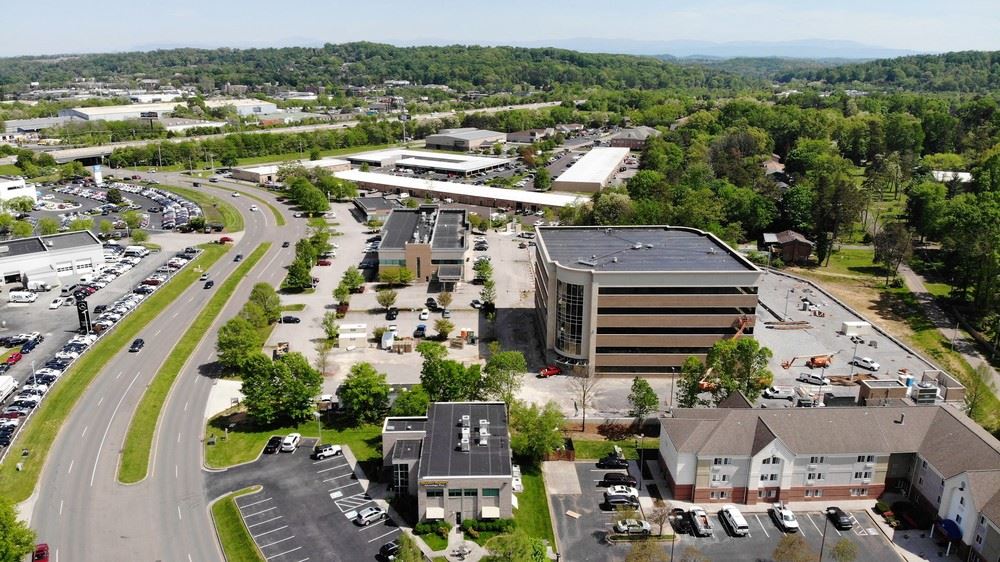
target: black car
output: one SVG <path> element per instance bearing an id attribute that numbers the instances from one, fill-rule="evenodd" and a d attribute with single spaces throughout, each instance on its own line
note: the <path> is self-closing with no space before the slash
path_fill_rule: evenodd
<path id="1" fill-rule="evenodd" d="M 286 241 L 284 242 L 283 242 L 281 246 L 282 248 L 286 248 L 290 247 L 290 242 Z"/>
<path id="2" fill-rule="evenodd" d="M 236 254 L 234 258 L 234 262 L 241 262 L 243 259 L 243 254 Z"/>
<path id="3" fill-rule="evenodd" d="M 401 546 L 399 540 L 394 540 L 382 546 L 379 551 L 379 559 L 386 561 L 390 561 L 394 560 L 401 550 Z"/>
<path id="4" fill-rule="evenodd" d="M 853 522 L 850 516 L 840 508 L 835 506 L 825 508 L 827 516 L 836 528 L 840 530 L 850 530 L 853 526 Z"/>
<path id="5" fill-rule="evenodd" d="M 213 286 L 214 288 L 214 280 L 209 280 L 204 283 L 204 289 L 211 289 Z"/>
<path id="6" fill-rule="evenodd" d="M 279 450 L 282 443 L 282 436 L 272 436 L 268 441 L 265 447 L 263 452 L 266 454 L 276 454 Z"/>
<path id="7" fill-rule="evenodd" d="M 93 312 L 95 314 L 100 314 L 106 311 L 108 307 L 106 306 L 108 305 L 99 305 L 94 307 Z"/>
<path id="8" fill-rule="evenodd" d="M 623 485 L 631 487 L 635 487 L 637 483 L 636 479 L 629 474 L 621 473 L 605 473 L 599 484 L 600 486 L 607 487 L 618 485 Z"/>
<path id="9" fill-rule="evenodd" d="M 672 508 L 669 515 L 669 520 L 674 531 L 679 534 L 689 534 L 691 531 L 691 522 L 688 514 L 683 508 Z"/>
<path id="10" fill-rule="evenodd" d="M 24 354 L 29 354 L 38 344 L 34 341 L 29 341 L 22 345 L 19 352 L 23 355 Z"/>
<path id="11" fill-rule="evenodd" d="M 387 309 L 386 318 L 386 320 L 396 320 L 398 316 L 398 309 L 394 307 Z"/>
<path id="12" fill-rule="evenodd" d="M 281 323 L 290 324 L 297 324 L 301 322 L 301 319 L 297 317 L 293 316 L 283 316 L 281 319 Z"/>
<path id="13" fill-rule="evenodd" d="M 137 352 L 141 350 L 144 346 L 145 342 L 142 338 L 136 338 L 132 343 L 129 349 L 130 352 Z"/>
<path id="14" fill-rule="evenodd" d="M 628 460 L 613 454 L 609 454 L 598 461 L 597 466 L 599 468 L 609 468 L 613 469 L 618 468 L 628 468 Z"/>

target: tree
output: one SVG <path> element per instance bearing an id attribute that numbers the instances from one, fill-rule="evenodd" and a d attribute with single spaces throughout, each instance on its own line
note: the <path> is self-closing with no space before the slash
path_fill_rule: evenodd
<path id="1" fill-rule="evenodd" d="M 350 296 L 350 291 L 343 281 L 335 289 L 333 292 L 333 297 L 339 303 L 348 303 Z"/>
<path id="2" fill-rule="evenodd" d="M 352 366 L 348 375 L 337 391 L 340 403 L 348 415 L 360 424 L 369 423 L 375 423 L 381 420 L 389 405 L 390 388 L 386 380 L 386 375 L 377 371 L 370 363 L 362 362 Z"/>
<path id="3" fill-rule="evenodd" d="M 390 411 L 390 415 L 397 416 L 419 416 L 426 415 L 430 402 L 430 398 L 428 394 L 421 384 L 417 384 L 409 389 L 405 389 L 401 391 L 394 400 Z"/>
<path id="4" fill-rule="evenodd" d="M 11 236 L 14 238 L 23 238 L 30 237 L 34 230 L 33 226 L 26 221 L 20 220 L 15 220 L 10 227 Z"/>
<path id="5" fill-rule="evenodd" d="M 654 170 L 641 170 L 628 180 L 627 185 L 628 194 L 633 200 L 662 198 L 666 193 L 668 187 L 666 179 L 662 173 Z"/>
<path id="6" fill-rule="evenodd" d="M 285 282 L 286 286 L 293 290 L 304 290 L 312 287 L 312 283 L 311 266 L 303 258 L 296 258 L 288 269 L 288 274 Z"/>
<path id="7" fill-rule="evenodd" d="M 398 538 L 400 546 L 400 550 L 395 556 L 395 562 L 423 562 L 425 558 L 422 552 L 414 539 L 407 533 L 401 533 Z"/>
<path id="8" fill-rule="evenodd" d="M 455 328 L 454 323 L 447 319 L 442 318 L 435 321 L 435 329 L 439 334 L 440 338 L 443 340 L 447 339 L 449 335 Z"/>
<path id="9" fill-rule="evenodd" d="M 600 386 L 601 378 L 587 374 L 589 375 L 574 377 L 570 378 L 570 387 L 574 396 L 575 406 L 582 412 L 582 419 L 581 430 L 586 432 L 586 419 L 587 409 L 593 406 L 601 391 Z"/>
<path id="10" fill-rule="evenodd" d="M 345 272 L 341 281 L 351 290 L 355 290 L 364 285 L 365 281 L 364 275 L 354 266 L 349 266 Z"/>
<path id="11" fill-rule="evenodd" d="M 35 205 L 34 201 L 29 196 L 18 196 L 3 202 L 7 209 L 20 213 L 27 213 L 32 211 Z"/>
<path id="12" fill-rule="evenodd" d="M 322 375 L 312 367 L 301 353 L 292 352 L 281 355 L 275 363 L 275 375 L 279 382 L 280 397 L 279 412 L 282 418 L 298 423 L 311 419 L 315 406 L 314 401 L 316 396 L 320 393 L 322 382 Z"/>
<path id="13" fill-rule="evenodd" d="M 535 172 L 535 177 L 533 183 L 535 190 L 540 191 L 546 191 L 550 189 L 552 184 L 551 175 L 547 168 L 542 167 L 537 169 Z"/>
<path id="14" fill-rule="evenodd" d="M 261 282 L 254 285 L 249 296 L 248 302 L 257 304 L 263 312 L 268 324 L 277 322 L 282 312 L 281 307 L 280 298 L 274 288 L 270 284 Z"/>
<path id="15" fill-rule="evenodd" d="M 630 415 L 635 416 L 640 424 L 650 413 L 656 410 L 658 403 L 658 397 L 649 383 L 644 379 L 638 377 L 634 377 L 631 387 L 631 391 L 627 398 L 629 404 L 631 408 Z"/>
<path id="16" fill-rule="evenodd" d="M 40 235 L 51 235 L 57 233 L 60 227 L 60 223 L 57 219 L 50 217 L 44 217 L 38 220 L 38 227 Z"/>
<path id="17" fill-rule="evenodd" d="M 435 342 L 422 342 L 417 349 L 423 357 L 420 379 L 422 386 L 432 401 L 451 401 L 472 400 L 480 398 L 481 378 L 482 380 L 480 365 L 471 365 L 467 367 L 458 361 L 445 359 L 446 349 L 442 345 Z"/>
<path id="18" fill-rule="evenodd" d="M 397 275 L 398 283 L 402 285 L 406 285 L 412 282 L 415 278 L 414 273 L 410 270 L 406 268 L 399 268 L 397 271 Z"/>
<path id="19" fill-rule="evenodd" d="M 139 228 L 142 222 L 142 216 L 136 211 L 131 210 L 125 212 L 121 214 L 121 219 L 125 222 L 127 226 L 130 230 Z"/>
<path id="20" fill-rule="evenodd" d="M 259 305 L 257 303 L 248 301 L 244 305 L 239 314 L 239 316 L 245 319 L 257 329 L 261 329 L 265 327 L 269 324 L 266 314 L 263 308 Z"/>
<path id="21" fill-rule="evenodd" d="M 658 526 L 658 535 L 663 536 L 664 525 L 670 521 L 670 505 L 660 499 L 654 501 L 654 508 L 647 516 L 647 520 Z"/>
<path id="22" fill-rule="evenodd" d="M 557 405 L 550 400 L 541 408 L 534 404 L 528 404 L 518 401 L 510 405 L 511 448 L 514 454 L 533 462 L 539 461 L 547 454 L 563 446 L 564 442 L 560 429 L 564 426 L 565 418 Z"/>
<path id="23" fill-rule="evenodd" d="M 491 554 L 482 558 L 482 562 L 507 562 L 511 561 L 524 562 L 547 562 L 546 544 L 539 538 L 528 535 L 525 531 L 518 529 L 512 533 L 497 536 L 489 541 L 489 550 Z"/>
<path id="24" fill-rule="evenodd" d="M 669 557 L 665 550 L 657 543 L 653 541 L 641 540 L 633 541 L 631 547 L 625 558 L 625 562 L 667 562 Z"/>
<path id="25" fill-rule="evenodd" d="M 316 187 L 312 187 L 303 192 L 296 200 L 296 202 L 303 212 L 314 215 L 323 213 L 329 210 L 329 202 L 325 194 Z"/>
<path id="26" fill-rule="evenodd" d="M 105 236 L 105 237 L 109 235 L 114 231 L 114 227 L 112 222 L 107 220 L 101 220 L 99 224 L 99 230 L 101 234 Z"/>
<path id="27" fill-rule="evenodd" d="M 262 344 L 259 333 L 255 327 L 247 320 L 241 316 L 235 316 L 218 329 L 216 348 L 219 362 L 225 367 L 230 369 L 241 370 L 247 358 L 253 353 L 260 351 Z"/>
<path id="28" fill-rule="evenodd" d="M 107 203 L 118 205 L 122 204 L 124 201 L 124 197 L 123 197 L 120 189 L 114 188 L 110 188 L 106 193 L 106 199 Z"/>
<path id="29" fill-rule="evenodd" d="M 799 533 L 783 535 L 779 541 L 773 552 L 772 557 L 775 562 L 811 562 L 816 559 L 816 555 Z"/>
<path id="30" fill-rule="evenodd" d="M 874 261 L 883 265 L 886 271 L 885 283 L 888 285 L 891 276 L 895 276 L 900 265 L 912 255 L 912 235 L 909 229 L 901 222 L 894 222 L 887 225 L 874 236 Z"/>
<path id="31" fill-rule="evenodd" d="M 332 341 L 338 339 L 339 333 L 339 326 L 336 322 L 336 313 L 332 311 L 326 311 L 324 314 L 321 324 L 327 341 Z"/>
<path id="32" fill-rule="evenodd" d="M 265 355 L 259 351 L 255 351 L 243 359 L 242 363 L 243 367 L 241 391 L 244 396 L 243 404 L 247 409 L 248 414 L 259 423 L 267 425 L 275 423 L 280 417 L 280 378 L 275 372 L 274 363 Z"/>
<path id="33" fill-rule="evenodd" d="M 997 411 L 993 413 L 988 406 L 990 397 L 995 393 L 995 386 L 990 376 L 988 364 L 979 364 L 966 381 L 965 405 L 968 416 L 980 423 L 988 421 L 990 417 L 998 415 Z"/>
<path id="34" fill-rule="evenodd" d="M 677 381 L 678 388 L 677 395 L 678 407 L 683 408 L 693 408 L 700 405 L 704 405 L 705 401 L 700 398 L 700 383 L 705 374 L 705 367 L 698 358 L 693 356 L 688 358 L 682 366 L 681 373 Z"/>
<path id="35" fill-rule="evenodd" d="M 0 499 L 0 561 L 7 562 L 18 562 L 34 550 L 36 536 L 34 531 L 24 522 L 19 520 L 14 506 L 3 499 Z"/>
<path id="36" fill-rule="evenodd" d="M 143 230 L 139 229 L 135 229 L 131 231 L 131 237 L 132 241 L 138 244 L 144 243 L 149 240 L 149 233 Z"/>
<path id="37" fill-rule="evenodd" d="M 774 375 L 767 369 L 768 361 L 773 355 L 772 350 L 761 346 L 757 340 L 750 338 L 722 340 L 715 343 L 708 353 L 707 362 L 713 370 L 713 375 L 718 381 L 715 393 L 718 402 L 734 392 L 742 392 L 752 403 L 758 399 L 763 389 L 771 385 Z"/>
<path id="38" fill-rule="evenodd" d="M 396 291 L 389 289 L 379 290 L 376 296 L 376 299 L 379 305 L 386 309 L 390 308 L 396 301 L 398 295 Z"/>
<path id="39" fill-rule="evenodd" d="M 473 269 L 476 274 L 476 278 L 485 281 L 492 280 L 493 270 L 492 262 L 485 260 L 475 262 Z"/>
<path id="40" fill-rule="evenodd" d="M 495 282 L 491 279 L 487 279 L 484 283 L 480 293 L 480 298 L 488 305 L 494 304 L 496 299 L 496 291 Z"/>
<path id="41" fill-rule="evenodd" d="M 594 224 L 611 226 L 616 225 L 628 224 L 633 214 L 633 203 L 627 193 L 610 191 L 605 193 L 599 192 L 594 198 L 592 217 Z"/>
<path id="42" fill-rule="evenodd" d="M 523 383 L 524 374 L 527 370 L 527 365 L 523 354 L 519 351 L 501 351 L 498 344 L 494 342 L 490 347 L 491 354 L 483 370 L 486 376 L 483 382 L 485 391 L 488 396 L 499 399 L 505 403 L 509 409 Z"/>
<path id="43" fill-rule="evenodd" d="M 441 308 L 445 309 L 449 308 L 453 301 L 453 294 L 450 292 L 443 292 L 438 296 L 437 300 Z"/>
<path id="44" fill-rule="evenodd" d="M 858 553 L 858 548 L 856 543 L 846 537 L 842 537 L 834 546 L 831 553 L 833 559 L 837 562 L 853 562 L 857 559 Z"/>
<path id="45" fill-rule="evenodd" d="M 315 363 L 316 369 L 322 377 L 327 373 L 327 369 L 329 364 L 329 352 L 333 349 L 334 343 L 332 339 L 320 339 L 315 342 L 316 359 Z"/>

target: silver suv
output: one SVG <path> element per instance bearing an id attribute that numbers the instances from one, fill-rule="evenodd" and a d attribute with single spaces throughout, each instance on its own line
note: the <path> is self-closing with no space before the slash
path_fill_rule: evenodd
<path id="1" fill-rule="evenodd" d="M 380 507 L 375 506 L 362 509 L 358 514 L 355 521 L 360 525 L 367 526 L 386 517 L 386 511 Z"/>

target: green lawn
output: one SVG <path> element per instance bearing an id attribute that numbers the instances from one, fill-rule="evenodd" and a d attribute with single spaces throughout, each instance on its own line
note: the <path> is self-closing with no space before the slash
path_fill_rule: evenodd
<path id="1" fill-rule="evenodd" d="M 125 318 L 76 362 L 64 375 L 35 412 L 30 423 L 19 433 L 13 447 L 30 449 L 30 455 L 25 457 L 10 455 L 0 467 L 0 496 L 14 503 L 26 500 L 34 489 L 48 453 L 65 420 L 72 411 L 77 401 L 92 381 L 118 352 L 129 344 L 140 331 L 192 284 L 198 279 L 201 271 L 207 269 L 227 251 L 227 246 L 208 244 L 203 246 L 204 251 L 168 283 L 152 295 L 131 314 Z M 23 471 L 16 470 L 16 463 L 23 463 Z"/>
<path id="2" fill-rule="evenodd" d="M 174 381 L 229 300 L 239 284 L 270 247 L 270 243 L 263 243 L 258 246 L 221 285 L 174 348 L 146 390 L 130 424 L 122 452 L 118 476 L 120 483 L 135 483 L 145 478 L 148 470 L 153 438 L 160 414 Z"/>
<path id="3" fill-rule="evenodd" d="M 518 529 L 523 530 L 529 536 L 544 539 L 555 549 L 556 545 L 554 538 L 545 490 L 544 479 L 539 467 L 522 465 L 522 481 L 524 489 L 517 497 L 519 507 L 513 515 Z"/>
<path id="4" fill-rule="evenodd" d="M 206 221 L 210 223 L 223 223 L 225 232 L 238 232 L 244 229 L 243 216 L 231 204 L 211 195 L 195 190 L 175 186 L 157 185 L 158 188 L 173 192 L 186 198 L 199 205 L 205 215 Z"/>
<path id="5" fill-rule="evenodd" d="M 13 176 L 23 175 L 23 171 L 15 165 L 11 164 L 6 165 L 0 165 L 0 175 L 4 175 Z"/>
<path id="6" fill-rule="evenodd" d="M 638 455 L 636 451 L 636 439 L 628 439 L 617 441 L 612 441 L 605 439 L 581 439 L 574 437 L 573 442 L 577 460 L 599 459 L 612 452 L 614 446 L 620 446 L 626 458 L 631 459 L 638 459 Z M 653 438 L 645 438 L 641 441 L 644 449 L 658 449 L 658 441 Z M 650 456 L 647 451 L 646 456 Z"/>
<path id="7" fill-rule="evenodd" d="M 206 445 L 206 465 L 210 468 L 223 468 L 250 461 L 257 458 L 270 436 L 297 432 L 306 437 L 316 437 L 318 428 L 316 421 L 308 421 L 296 426 L 282 425 L 267 427 L 258 425 L 237 407 L 210 420 L 206 429 L 206 435 L 218 437 L 215 445 Z M 322 431 L 322 442 L 348 445 L 360 463 L 367 463 L 365 467 L 371 467 L 373 462 L 377 463 L 381 457 L 380 441 L 381 425 L 369 425 L 357 427 L 350 427 L 343 418 L 336 417 L 324 419 Z M 228 439 L 223 439 L 225 429 L 232 422 L 236 426 L 228 431 Z"/>
<path id="8" fill-rule="evenodd" d="M 446 550 L 448 546 L 448 542 L 447 539 L 441 537 L 435 533 L 428 533 L 423 535 L 419 535 L 419 538 L 423 540 L 432 551 L 436 552 Z"/>
<path id="9" fill-rule="evenodd" d="M 225 555 L 226 562 L 261 562 L 265 560 L 256 546 L 241 516 L 235 500 L 239 497 L 258 491 L 260 487 L 256 486 L 238 491 L 221 498 L 213 504 L 211 509 L 213 522 Z"/>

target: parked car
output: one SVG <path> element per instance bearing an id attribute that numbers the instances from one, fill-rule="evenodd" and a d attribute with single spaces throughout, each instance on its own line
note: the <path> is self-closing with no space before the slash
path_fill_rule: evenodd
<path id="1" fill-rule="evenodd" d="M 771 386 L 763 391 L 763 397 L 771 399 L 783 399 L 792 400 L 795 394 L 793 389 L 772 387 Z"/>
<path id="2" fill-rule="evenodd" d="M 769 509 L 769 513 L 774 521 L 778 528 L 785 532 L 797 532 L 799 529 L 799 525 L 793 512 L 782 503 L 778 503 Z"/>
<path id="3" fill-rule="evenodd" d="M 612 469 L 621 468 L 628 468 L 628 460 L 613 454 L 610 454 L 597 461 L 597 468 L 608 468 Z"/>
<path id="4" fill-rule="evenodd" d="M 384 561 L 394 561 L 401 550 L 401 546 L 398 540 L 394 540 L 388 543 L 387 543 L 380 548 L 379 554 L 379 558 Z"/>
<path id="5" fill-rule="evenodd" d="M 281 452 L 293 452 L 298 446 L 302 436 L 298 433 L 291 433 L 284 438 L 281 443 Z"/>
<path id="6" fill-rule="evenodd" d="M 447 319 L 451 317 L 451 313 L 449 309 L 443 309 L 441 312 L 442 318 Z"/>
<path id="7" fill-rule="evenodd" d="M 414 336 L 412 337 L 418 338 L 422 338 L 426 337 L 426 324 L 418 324 L 414 332 Z"/>
<path id="8" fill-rule="evenodd" d="M 669 515 L 669 520 L 674 531 L 678 534 L 687 534 L 691 532 L 691 526 L 689 518 L 686 511 L 682 508 L 672 508 Z"/>
<path id="9" fill-rule="evenodd" d="M 630 486 L 622 485 L 613 485 L 608 488 L 607 493 L 617 495 L 625 495 L 633 497 L 638 497 L 638 492 L 636 488 Z"/>
<path id="10" fill-rule="evenodd" d="M 342 449 L 340 445 L 327 444 L 323 445 L 318 445 L 314 448 L 313 459 L 320 460 L 339 455 L 342 453 Z"/>
<path id="11" fill-rule="evenodd" d="M 700 537 L 707 537 L 713 535 L 713 530 L 710 519 L 705 511 L 700 506 L 693 506 L 689 512 L 689 517 L 693 534 Z"/>
<path id="12" fill-rule="evenodd" d="M 625 486 L 634 487 L 637 483 L 636 479 L 629 474 L 613 472 L 611 473 L 605 473 L 602 479 L 599 483 L 599 485 L 608 487 L 621 485 Z"/>
<path id="13" fill-rule="evenodd" d="M 820 385 L 827 385 L 831 384 L 830 379 L 824 375 L 820 374 L 808 373 L 802 373 L 797 377 L 797 381 Z"/>
<path id="14" fill-rule="evenodd" d="M 144 346 L 145 342 L 142 338 L 136 338 L 132 343 L 129 349 L 130 352 L 137 352 L 141 350 Z"/>
<path id="15" fill-rule="evenodd" d="M 873 371 L 878 371 L 880 368 L 880 364 L 871 358 L 869 357 L 855 357 L 852 363 L 853 365 L 867 369 Z"/>
<path id="16" fill-rule="evenodd" d="M 219 242 L 221 244 L 231 243 L 234 242 L 233 238 L 226 236 L 222 236 L 224 237 L 220 237 Z"/>
<path id="17" fill-rule="evenodd" d="M 642 521 L 634 519 L 623 519 L 615 523 L 614 530 L 616 533 L 633 535 L 646 535 L 650 534 L 651 526 L 647 521 Z"/>
<path id="18" fill-rule="evenodd" d="M 264 449 L 264 454 L 273 454 L 278 452 L 281 446 L 283 439 L 281 436 L 272 436 L 268 441 Z"/>
<path id="19" fill-rule="evenodd" d="M 421 320 L 428 320 L 429 318 L 430 313 L 428 309 L 424 308 L 419 312 L 418 319 Z"/>
<path id="20" fill-rule="evenodd" d="M 240 193 L 234 191 L 233 193 L 232 191 L 231 197 L 236 198 L 240 197 L 241 196 Z"/>
<path id="21" fill-rule="evenodd" d="M 722 523 L 733 536 L 745 536 L 749 534 L 749 525 L 739 509 L 732 505 L 726 505 L 723 506 L 719 513 L 719 518 Z"/>
<path id="22" fill-rule="evenodd" d="M 301 319 L 295 316 L 286 315 L 286 316 L 281 317 L 281 323 L 290 324 L 297 324 L 301 322 Z"/>
<path id="23" fill-rule="evenodd" d="M 563 372 L 560 367 L 552 365 L 548 365 L 540 370 L 538 376 L 540 378 L 545 378 L 553 376 L 559 375 Z"/>
<path id="24" fill-rule="evenodd" d="M 14 365 L 18 363 L 22 358 L 22 354 L 19 352 L 12 352 L 8 357 L 5 362 L 9 365 Z"/>
<path id="25" fill-rule="evenodd" d="M 387 310 L 386 315 L 386 320 L 396 320 L 398 316 L 398 309 L 394 307 L 391 307 Z"/>
<path id="26" fill-rule="evenodd" d="M 439 304 L 434 297 L 428 297 L 425 302 L 425 307 L 430 310 L 436 310 L 439 308 Z"/>
<path id="27" fill-rule="evenodd" d="M 321 259 L 317 261 L 317 265 L 322 266 L 331 266 L 332 264 L 333 263 L 329 260 L 325 259 Z"/>
<path id="28" fill-rule="evenodd" d="M 32 562 L 49 562 L 49 547 L 46 543 L 42 543 L 37 545 L 32 556 Z"/>
<path id="29" fill-rule="evenodd" d="M 374 522 L 378 521 L 385 518 L 386 514 L 385 510 L 377 506 L 370 506 L 359 511 L 356 520 L 357 523 L 363 526 L 367 526 Z"/>
<path id="30" fill-rule="evenodd" d="M 290 247 L 290 242 L 288 241 L 284 241 L 281 246 L 282 248 L 286 248 Z"/>
<path id="31" fill-rule="evenodd" d="M 482 308 L 484 304 L 482 300 L 478 299 L 473 299 L 470 304 L 474 309 L 478 309 Z"/>
<path id="32" fill-rule="evenodd" d="M 832 506 L 826 508 L 826 515 L 836 528 L 840 530 L 850 530 L 853 526 L 853 521 L 851 517 L 839 507 Z"/>

